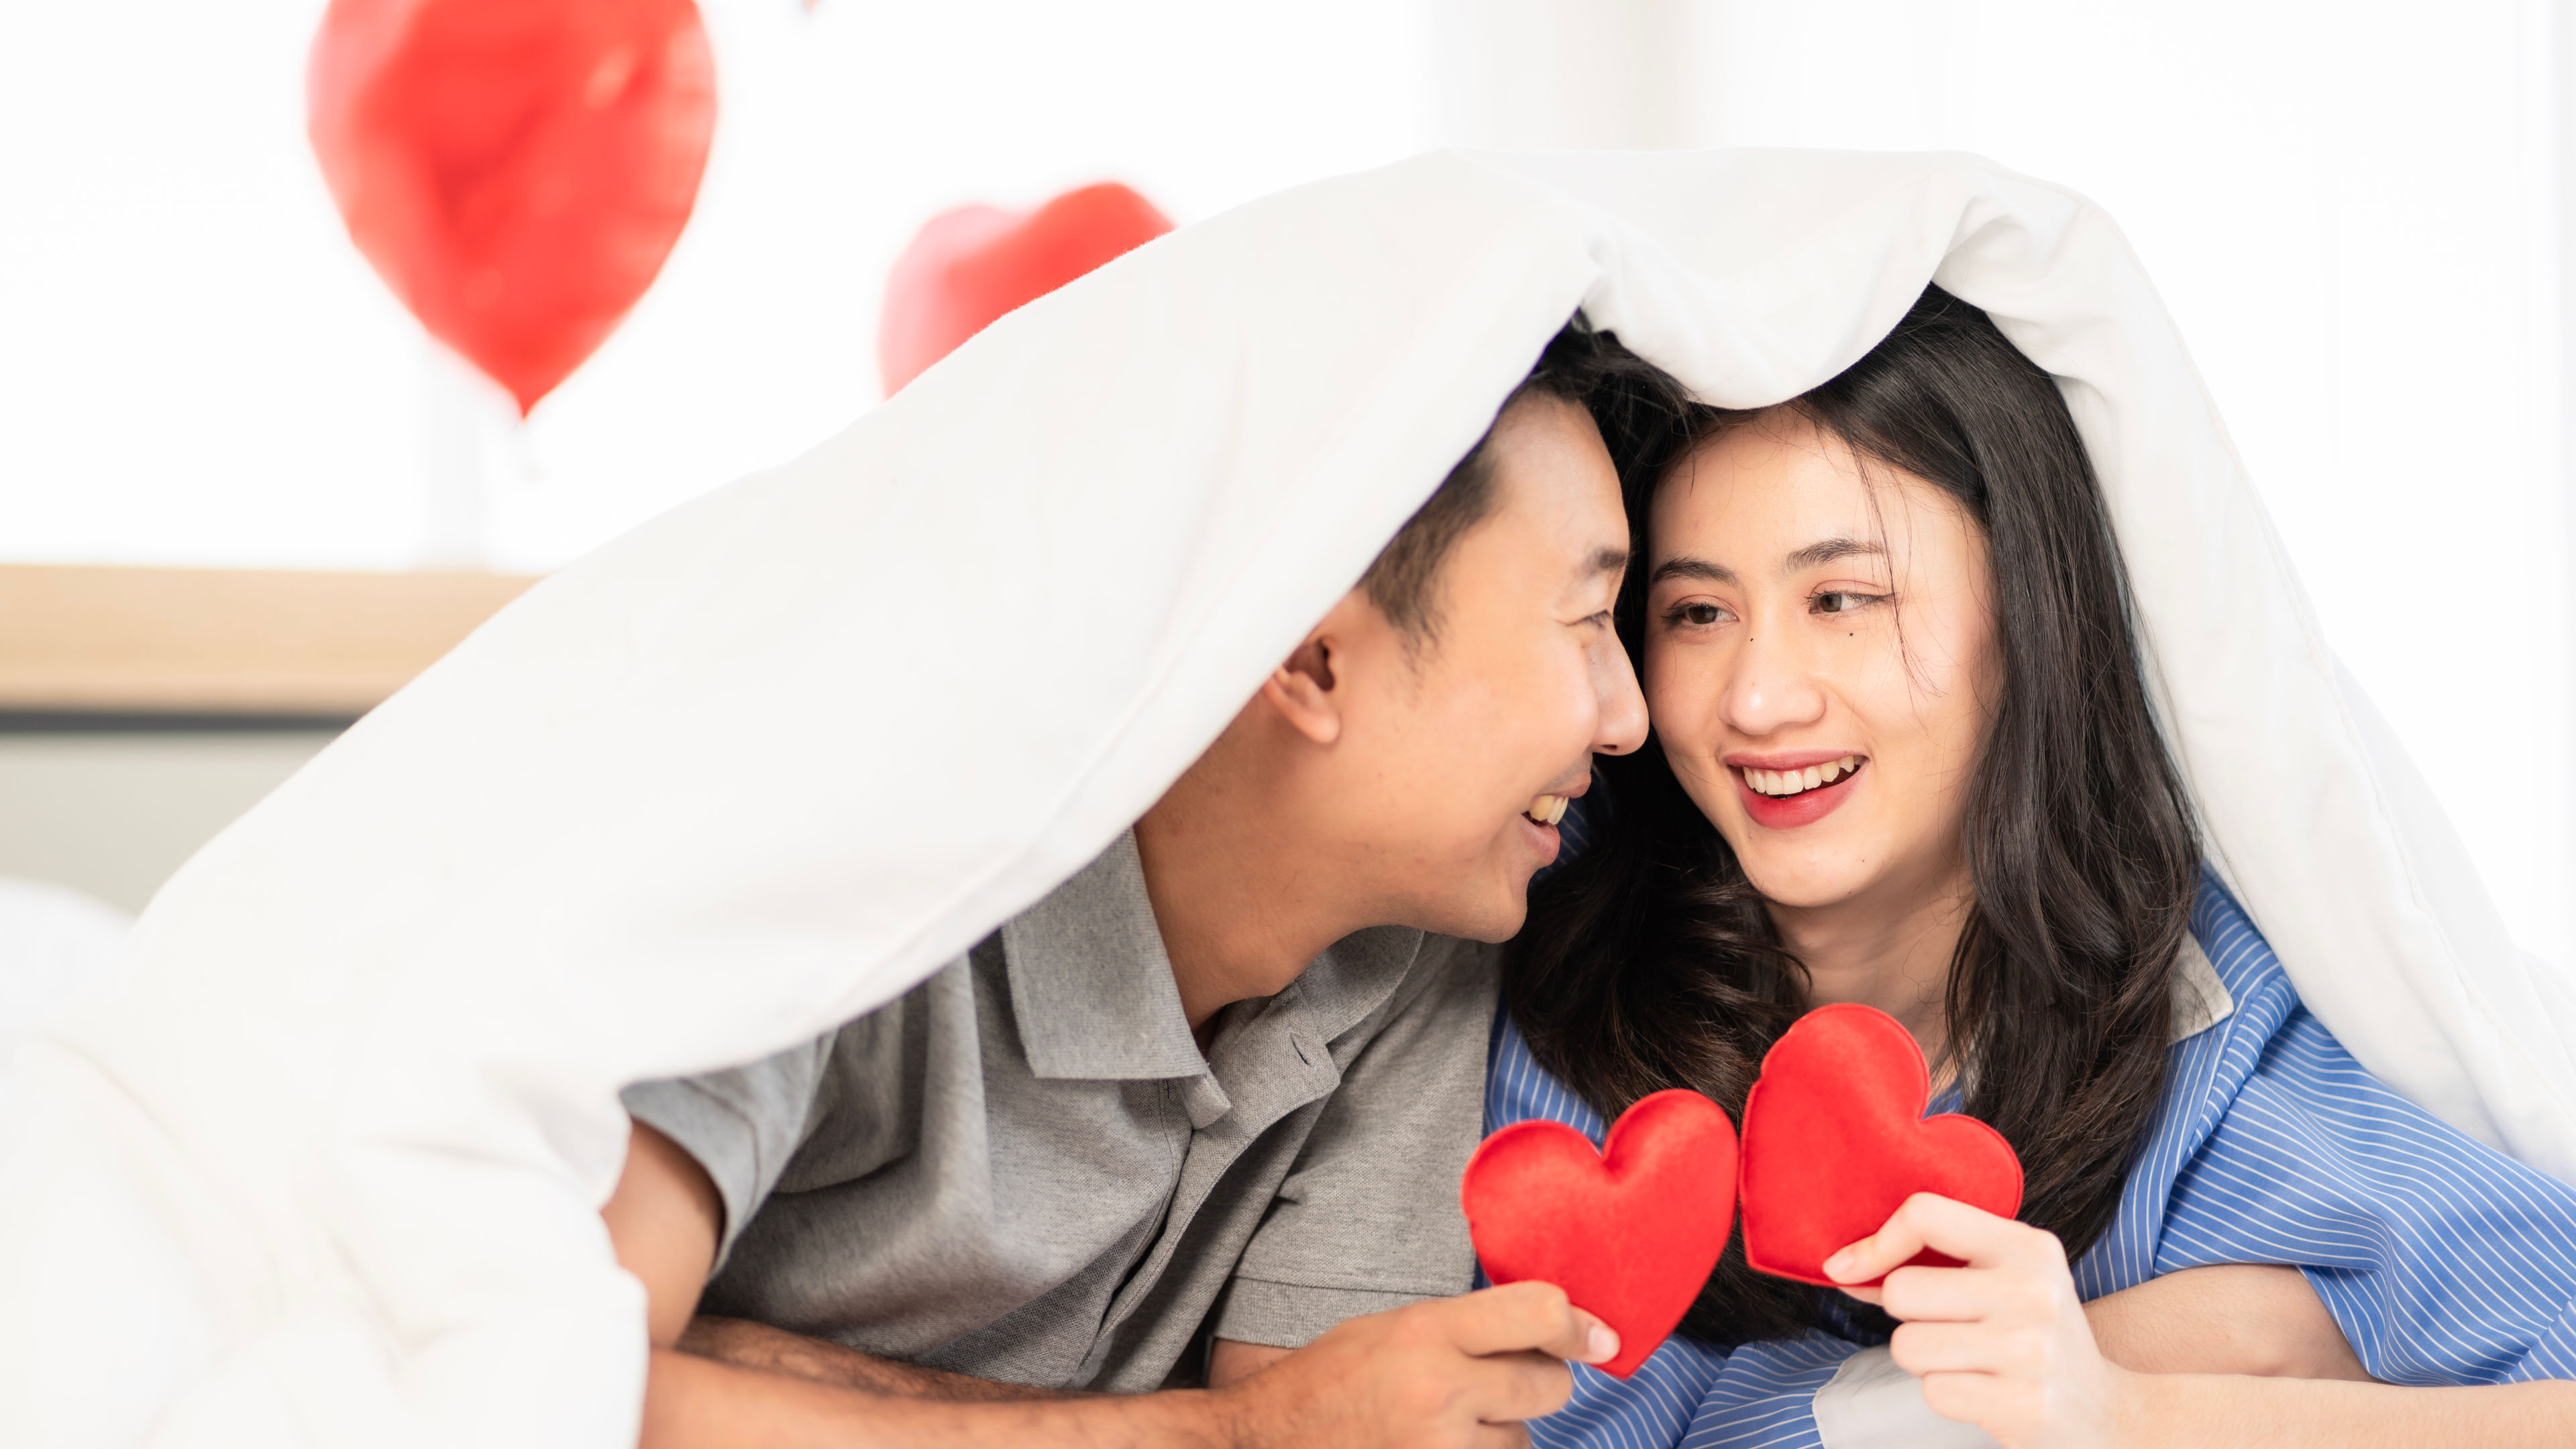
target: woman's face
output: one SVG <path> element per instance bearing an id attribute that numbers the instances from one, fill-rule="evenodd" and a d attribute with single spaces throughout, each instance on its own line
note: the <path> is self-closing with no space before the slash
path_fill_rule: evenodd
<path id="1" fill-rule="evenodd" d="M 1682 461 L 1660 486 L 1651 506 L 1644 686 L 1652 722 L 1677 778 L 1737 853 L 1754 887 L 1778 906 L 1809 909 L 1869 901 L 1900 912 L 1958 887 L 1966 798 L 1999 680 L 1984 534 L 1962 508 L 1937 486 L 1873 463 L 1866 476 L 1851 450 L 1798 414 L 1778 408 L 1715 437 Z"/>

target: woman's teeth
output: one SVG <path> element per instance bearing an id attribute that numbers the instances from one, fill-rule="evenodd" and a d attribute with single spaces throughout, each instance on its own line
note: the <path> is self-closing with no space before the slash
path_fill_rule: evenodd
<path id="1" fill-rule="evenodd" d="M 1570 806 L 1570 797 L 1543 794 L 1536 797 L 1524 813 L 1537 824 L 1554 825 L 1560 821 Z"/>
<path id="2" fill-rule="evenodd" d="M 1838 760 L 1798 770 L 1763 770 L 1748 768 L 1743 770 L 1744 779 L 1756 792 L 1771 796 L 1787 796 L 1818 788 L 1854 771 L 1859 756 L 1845 756 Z"/>

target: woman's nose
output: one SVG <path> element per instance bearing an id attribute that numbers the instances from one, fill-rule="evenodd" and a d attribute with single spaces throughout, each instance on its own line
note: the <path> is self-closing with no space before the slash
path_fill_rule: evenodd
<path id="1" fill-rule="evenodd" d="M 1738 654 L 1720 701 L 1720 709 L 1730 728 L 1747 738 L 1760 738 L 1781 730 L 1817 722 L 1825 711 L 1825 690 L 1793 649 L 1756 635 L 1748 637 Z"/>

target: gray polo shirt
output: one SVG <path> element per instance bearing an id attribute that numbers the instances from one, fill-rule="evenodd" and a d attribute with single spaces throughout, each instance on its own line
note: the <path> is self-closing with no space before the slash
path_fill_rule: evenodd
<path id="1" fill-rule="evenodd" d="M 714 1178 L 728 1217 L 704 1307 L 920 1364 L 1028 1385 L 1138 1391 L 1190 1378 L 1198 1330 L 1253 1343 L 1297 1347 L 1343 1318 L 1469 1288 L 1474 1266 L 1456 1187 L 1477 1136 L 1494 988 L 1490 950 L 1398 927 L 1366 930 L 1338 942 L 1279 995 L 1229 1006 L 1203 1059 L 1184 1016 L 1130 834 L 1053 893 L 903 997 L 815 1041 L 746 1067 L 628 1088 L 627 1109 L 686 1148 Z"/>

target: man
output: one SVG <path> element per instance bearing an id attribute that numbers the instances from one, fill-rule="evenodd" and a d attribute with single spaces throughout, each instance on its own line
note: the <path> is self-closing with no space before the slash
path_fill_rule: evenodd
<path id="1" fill-rule="evenodd" d="M 768 1442 L 863 1431 L 873 1443 L 1479 1443 L 1564 1401 L 1567 1360 L 1601 1361 L 1616 1337 L 1543 1284 L 1459 1297 L 1473 1274 L 1455 1189 L 1477 1122 L 1492 983 L 1474 941 L 1502 941 L 1521 924 L 1527 880 L 1557 855 L 1556 817 L 1587 786 L 1591 753 L 1635 750 L 1645 737 L 1644 704 L 1609 617 L 1628 555 L 1618 476 L 1593 415 L 1678 407 L 1679 387 L 1602 335 L 1562 332 L 1481 442 L 1178 782 L 1096 862 L 910 994 L 816 1042 L 747 1068 L 629 1090 L 634 1146 L 606 1217 L 621 1260 L 648 1288 L 653 1350 L 643 1435 L 647 1445 Z M 1067 1399 L 1061 1390 L 1148 1390 L 1198 1381 L 1203 1328 L 1213 1391 Z"/>

